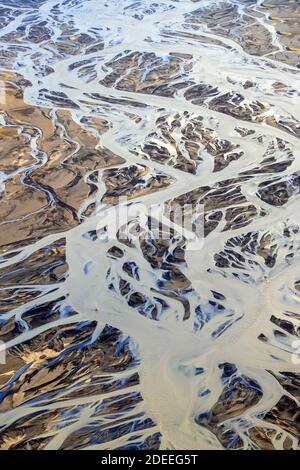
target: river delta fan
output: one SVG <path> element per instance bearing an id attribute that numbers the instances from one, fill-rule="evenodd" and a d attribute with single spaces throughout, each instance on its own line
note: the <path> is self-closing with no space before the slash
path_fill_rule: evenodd
<path id="1" fill-rule="evenodd" d="M 282 450 L 299 449 L 299 401 L 300 237 L 299 194 L 300 190 L 299 35 L 300 7 L 296 0 L 264 2 L 253 0 L 177 1 L 167 0 L 133 2 L 129 0 L 0 0 L 0 153 L 0 450 L 173 450 Z M 135 465 L 131 459 L 112 454 L 105 463 Z M 189 230 L 180 230 L 180 214 L 188 216 Z M 112 225 L 115 213 L 121 214 L 117 224 Z M 197 233 L 196 243 L 189 234 Z"/>

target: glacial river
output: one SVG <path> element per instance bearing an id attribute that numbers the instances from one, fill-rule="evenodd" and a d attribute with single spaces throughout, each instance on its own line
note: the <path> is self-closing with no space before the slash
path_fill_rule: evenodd
<path id="1" fill-rule="evenodd" d="M 156 0 L 0 0 L 0 443 L 2 449 L 299 449 L 300 379 L 300 35 L 300 6 L 297 0 Z M 189 230 L 180 230 L 180 224 L 174 223 L 173 207 L 182 208 L 190 219 Z M 194 226 L 200 227 L 195 237 L 190 236 Z"/>

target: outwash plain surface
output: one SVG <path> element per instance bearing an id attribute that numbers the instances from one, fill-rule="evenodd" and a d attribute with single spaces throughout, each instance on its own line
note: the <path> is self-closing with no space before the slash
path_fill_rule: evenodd
<path id="1" fill-rule="evenodd" d="M 204 0 L 0 0 L 0 339 L 2 347 L 0 370 L 0 449 L 298 449 L 300 432 L 300 109 L 300 1 Z M 199 204 L 204 210 L 203 240 L 196 250 L 184 235 L 174 232 L 170 238 L 153 236 L 149 216 L 133 216 L 107 238 L 107 229 L 115 209 L 159 207 L 165 209 L 174 203 L 182 207 Z M 161 232 L 168 231 L 167 218 Z"/>

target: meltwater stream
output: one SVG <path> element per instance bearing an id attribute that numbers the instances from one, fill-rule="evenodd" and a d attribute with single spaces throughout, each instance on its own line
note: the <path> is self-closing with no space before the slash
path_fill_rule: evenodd
<path id="1" fill-rule="evenodd" d="M 0 0 L 0 341 L 0 449 L 295 449 L 299 448 L 300 352 L 300 139 L 300 74 L 300 1 L 209 0 Z M 201 207 L 204 213 L 202 238 L 195 242 L 172 226 L 172 218 L 164 217 L 159 233 L 153 231 L 154 214 L 151 208 L 163 211 L 175 204 L 182 208 Z M 116 210 L 124 223 L 115 225 Z"/>

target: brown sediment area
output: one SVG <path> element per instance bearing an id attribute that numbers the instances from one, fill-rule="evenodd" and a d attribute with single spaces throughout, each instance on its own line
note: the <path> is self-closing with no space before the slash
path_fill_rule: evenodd
<path id="1" fill-rule="evenodd" d="M 204 152 L 212 156 L 214 171 L 220 171 L 230 164 L 231 161 L 235 161 L 243 155 L 238 146 L 229 142 L 229 141 L 218 138 L 217 133 L 205 127 L 201 116 L 192 116 L 186 112 L 181 115 L 177 114 L 173 116 L 166 115 L 159 118 L 155 123 L 156 131 L 146 138 L 146 142 L 141 149 L 135 149 L 142 152 L 145 157 L 157 162 L 173 166 L 175 168 L 186 172 L 196 174 L 199 165 L 205 158 Z M 176 135 L 179 131 L 182 135 L 180 142 L 180 148 L 176 140 Z"/>
<path id="2" fill-rule="evenodd" d="M 223 37 L 227 37 L 241 45 L 246 52 L 252 55 L 259 56 L 267 56 L 294 66 L 300 67 L 300 60 L 299 55 L 300 49 L 299 22 L 300 8 L 299 4 L 296 0 L 292 0 L 287 2 L 279 0 L 268 2 L 263 2 L 261 6 L 253 9 L 256 5 L 256 1 L 239 2 L 250 6 L 240 13 L 239 5 L 235 5 L 228 1 L 225 1 L 211 7 L 200 8 L 187 16 L 187 22 L 196 26 L 198 24 L 207 24 L 210 30 Z M 278 52 L 276 47 L 272 42 L 272 38 L 271 34 L 258 20 L 266 15 L 267 21 L 270 26 L 274 27 L 277 34 L 277 39 L 284 49 Z"/>
<path id="3" fill-rule="evenodd" d="M 125 344 L 123 353 L 116 356 L 116 349 L 121 332 L 115 331 L 110 333 L 105 329 L 98 341 L 83 351 L 79 350 L 74 354 L 72 346 L 89 338 L 95 328 L 95 322 L 85 326 L 84 332 L 71 325 L 67 325 L 58 333 L 56 329 L 50 329 L 45 333 L 38 335 L 35 339 L 23 344 L 22 348 L 13 348 L 8 352 L 7 372 L 2 370 L 1 380 L 4 386 L 6 381 L 5 375 L 10 376 L 21 367 L 27 364 L 34 364 L 27 372 L 27 378 L 23 377 L 14 384 L 14 393 L 9 395 L 1 404 L 1 412 L 18 407 L 42 393 L 46 396 L 47 392 L 51 392 L 53 401 L 57 400 L 61 387 L 66 389 L 66 399 L 73 400 L 84 396 L 89 397 L 98 396 L 102 393 L 113 392 L 119 389 L 118 380 L 108 385 L 108 375 L 121 368 L 132 367 L 132 372 L 123 383 L 123 388 L 133 387 L 138 383 L 138 377 L 134 369 L 136 366 L 135 361 Z M 20 420 L 17 426 L 8 427 L 5 432 L 1 434 L 0 445 L 1 450 L 10 449 L 20 450 L 37 449 L 43 449 L 49 440 L 47 436 L 36 439 L 37 435 L 55 432 L 58 423 L 64 414 L 73 409 L 71 405 L 56 410 L 35 414 Z M 133 406 L 142 400 L 138 393 L 132 394 L 123 397 L 123 401 L 116 404 L 113 399 L 108 399 L 102 402 L 94 412 L 94 421 L 118 411 L 121 406 Z M 81 448 L 93 439 L 93 431 L 89 428 L 89 432 L 70 437 L 70 442 L 65 443 L 64 448 L 74 448 L 73 438 Z M 97 426 L 94 430 L 103 435 L 101 439 L 109 441 L 111 437 L 109 430 L 105 427 Z M 61 351 L 66 351 L 63 361 L 52 366 L 51 362 Z M 74 391 L 72 387 L 78 380 L 82 380 L 82 387 Z M 141 429 L 148 427 L 150 423 L 145 422 Z"/>
<path id="4" fill-rule="evenodd" d="M 110 204 L 117 203 L 120 198 L 125 197 L 129 199 L 139 196 L 146 195 L 170 185 L 174 180 L 165 174 L 152 172 L 145 166 L 130 166 L 119 169 L 105 170 L 103 174 L 103 180 L 107 189 L 102 199 L 103 202 Z"/>
<path id="5" fill-rule="evenodd" d="M 69 229 L 78 223 L 77 213 L 81 205 L 94 190 L 84 180 L 86 173 L 124 162 L 122 158 L 105 149 L 100 147 L 100 139 L 84 129 L 74 121 L 70 112 L 65 110 L 58 110 L 54 117 L 50 115 L 50 109 L 31 106 L 23 101 L 23 93 L 24 87 L 22 78 L 12 73 L 2 73 L 2 80 L 6 82 L 5 103 L 2 109 L 6 125 L 1 128 L 1 147 L 2 151 L 1 168 L 16 175 L 6 179 L 4 193 L 1 198 L 0 206 L 1 222 L 5 230 L 1 231 L 0 240 L 2 245 L 35 240 L 49 234 Z M 94 119 L 93 123 L 100 135 L 106 130 L 107 123 L 102 119 Z M 31 144 L 33 139 L 37 139 L 37 150 L 34 154 Z M 59 132 L 62 125 L 63 132 Z"/>
<path id="6" fill-rule="evenodd" d="M 193 57 L 188 55 L 183 57 L 179 54 L 170 55 L 167 59 L 160 57 L 154 53 L 144 53 L 132 51 L 132 52 L 125 54 L 121 57 L 116 56 L 112 61 L 107 63 L 107 67 L 112 69 L 113 71 L 107 75 L 101 82 L 104 86 L 109 87 L 114 86 L 118 89 L 142 93 L 157 94 L 163 96 L 173 96 L 176 91 L 182 88 L 186 87 L 185 74 L 187 76 L 192 67 L 188 60 Z M 123 79 L 123 74 L 126 69 L 129 71 Z"/>

